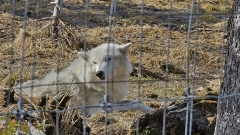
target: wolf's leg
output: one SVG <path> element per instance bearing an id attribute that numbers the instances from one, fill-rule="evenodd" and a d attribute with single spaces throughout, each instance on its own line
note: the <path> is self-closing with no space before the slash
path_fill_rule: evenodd
<path id="1" fill-rule="evenodd" d="M 76 84 L 75 83 L 76 81 L 74 77 L 70 72 L 64 71 L 59 72 L 58 77 L 57 76 L 57 72 L 53 71 L 50 71 L 46 76 L 41 79 L 22 83 L 21 87 L 20 89 L 20 85 L 14 88 L 17 93 L 19 93 L 21 89 L 21 91 L 31 97 L 35 97 L 40 96 L 47 93 L 52 94 L 56 93 L 57 89 L 59 92 L 65 90 L 69 90 L 78 88 Z"/>
<path id="2" fill-rule="evenodd" d="M 152 108 L 144 105 L 140 103 L 132 101 L 133 100 L 124 100 L 120 102 L 118 102 L 120 103 L 116 106 L 111 107 L 113 108 L 113 111 L 118 111 L 133 110 L 140 110 L 144 112 L 149 112 L 153 110 Z"/>

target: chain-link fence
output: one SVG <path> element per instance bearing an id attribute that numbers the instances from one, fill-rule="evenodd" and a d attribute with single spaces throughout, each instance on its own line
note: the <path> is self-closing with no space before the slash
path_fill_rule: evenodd
<path id="1" fill-rule="evenodd" d="M 98 0 L 93 1 L 63 0 L 57 0 L 53 2 L 45 1 L 14 1 L 1 1 L 0 22 L 0 39 L 1 43 L 0 52 L 0 86 L 2 93 L 1 97 L 2 101 L 0 124 L 0 134 L 7 134 L 105 134 L 213 134 L 216 121 L 218 93 L 223 76 L 225 56 L 227 21 L 233 2 L 219 0 L 189 1 L 177 0 L 173 1 L 157 0 L 116 1 Z M 101 43 L 106 43 L 107 49 L 96 49 Z M 99 64 L 99 58 L 108 66 L 99 70 L 103 63 Z M 116 45 L 131 43 L 131 47 L 122 47 Z M 127 66 L 128 58 L 133 69 Z M 108 44 L 118 46 L 112 49 Z M 88 78 L 94 78 L 95 81 L 88 81 Z M 79 74 L 72 75 L 76 69 Z M 128 77 L 118 78 L 130 73 Z M 150 108 L 154 109 L 149 114 Z M 111 62 L 114 66 L 109 66 Z M 110 72 L 101 72 L 105 70 Z"/>

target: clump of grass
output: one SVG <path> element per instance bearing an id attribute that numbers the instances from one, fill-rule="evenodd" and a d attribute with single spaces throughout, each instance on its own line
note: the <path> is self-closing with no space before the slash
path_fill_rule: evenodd
<path id="1" fill-rule="evenodd" d="M 225 5 L 226 4 L 222 3 L 218 4 L 218 7 L 216 4 L 204 3 L 206 4 L 202 4 L 201 8 L 203 9 L 201 10 L 205 10 L 203 11 L 209 13 L 214 12 L 229 13 L 230 13 L 231 9 L 231 4 L 230 3 Z"/>
<path id="2" fill-rule="evenodd" d="M 217 20 L 215 16 L 211 15 L 203 15 L 203 17 L 202 15 L 200 19 L 203 21 L 213 23 L 217 22 Z"/>
<path id="3" fill-rule="evenodd" d="M 3 18 L 1 19 L 0 19 L 0 23 L 5 24 L 9 24 L 10 26 L 12 18 L 12 14 L 8 13 L 2 13 L 1 15 L 0 13 L 0 18 Z"/>
<path id="4" fill-rule="evenodd" d="M 6 127 L 2 130 L 0 130 L 0 134 L 2 134 L 2 135 L 6 133 L 6 135 L 11 135 L 16 133 L 18 126 L 18 120 L 14 117 L 11 115 L 8 116 L 9 121 L 7 127 L 8 125 L 7 129 Z M 21 132 L 27 134 L 29 131 L 29 129 L 26 121 L 22 121 L 21 126 Z M 4 121 L 7 119 L 5 118 L 0 118 L 0 121 Z"/>
<path id="5" fill-rule="evenodd" d="M 202 8 L 207 12 L 214 12 L 219 11 L 219 9 L 216 5 L 210 4 L 207 3 L 207 4 L 202 5 Z"/>
<path id="6" fill-rule="evenodd" d="M 12 4 L 11 3 L 8 3 L 4 4 L 0 4 L 0 7 L 3 12 L 8 12 L 12 10 Z M 1 20 L 2 20 L 2 19 L 1 18 Z"/>
<path id="7" fill-rule="evenodd" d="M 230 13 L 232 9 L 231 5 L 232 6 L 231 4 L 228 5 L 221 5 L 219 6 L 219 10 L 223 13 Z"/>

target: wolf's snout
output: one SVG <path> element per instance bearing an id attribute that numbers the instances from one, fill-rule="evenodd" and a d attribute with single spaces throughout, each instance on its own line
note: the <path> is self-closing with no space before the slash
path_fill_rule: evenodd
<path id="1" fill-rule="evenodd" d="M 97 71 L 96 75 L 99 79 L 104 80 L 105 79 L 104 72 L 102 71 Z"/>
<path id="2" fill-rule="evenodd" d="M 104 72 L 102 71 L 97 71 L 96 75 L 99 77 L 103 76 Z"/>

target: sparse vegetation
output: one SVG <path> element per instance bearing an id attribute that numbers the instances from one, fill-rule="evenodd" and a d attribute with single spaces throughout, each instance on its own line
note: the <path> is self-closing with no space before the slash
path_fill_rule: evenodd
<path id="1" fill-rule="evenodd" d="M 11 115 L 7 116 L 9 117 L 8 127 L 0 130 L 0 134 L 4 135 L 6 132 L 6 135 L 10 135 L 15 134 L 18 127 L 18 121 L 19 120 L 15 119 L 15 117 Z M 27 121 L 23 121 L 21 125 L 21 132 L 25 134 L 27 134 L 29 130 L 28 131 L 28 126 L 26 122 Z M 6 121 L 6 118 L 0 118 L 0 121 Z"/>
<path id="2" fill-rule="evenodd" d="M 99 44 L 107 41 L 108 23 L 110 8 L 110 1 L 100 0 L 90 1 L 88 10 L 87 23 L 87 28 L 85 28 L 85 17 L 84 2 L 80 0 L 65 1 L 60 19 L 60 23 L 59 32 L 61 36 L 61 40 L 57 40 L 53 37 L 51 29 L 51 20 L 46 18 L 52 15 L 46 10 L 53 9 L 53 6 L 46 0 L 41 1 L 38 19 L 35 18 L 36 8 L 35 0 L 30 2 L 29 14 L 27 24 L 26 33 L 22 31 L 25 1 L 21 0 L 16 3 L 16 9 L 13 10 L 12 3 L 0 4 L 0 75 L 0 88 L 7 88 L 18 84 L 20 77 L 21 54 L 24 50 L 24 59 L 22 75 L 23 82 L 25 81 L 42 77 L 51 70 L 59 68 L 60 70 L 70 63 L 73 59 L 77 57 L 77 51 L 84 51 L 84 37 L 87 41 L 87 49 L 95 47 Z M 191 3 L 189 0 L 176 0 L 172 1 L 172 15 L 168 15 L 170 6 L 169 1 L 161 0 L 145 0 L 144 7 L 144 15 L 140 16 L 140 9 L 141 1 L 118 0 L 117 5 L 118 14 L 114 19 L 115 23 L 111 30 L 111 40 L 120 43 L 133 42 L 129 52 L 129 57 L 134 68 L 132 76 L 130 79 L 131 83 L 130 91 L 127 98 L 132 99 L 138 99 L 139 94 L 141 99 L 163 99 L 165 90 L 167 93 L 167 98 L 181 97 L 185 92 L 186 64 L 186 45 L 189 14 Z M 195 95 L 202 96 L 210 94 L 217 94 L 221 80 L 220 67 L 223 60 L 221 54 L 225 33 L 228 15 L 223 13 L 230 13 L 232 1 L 214 0 L 207 0 L 200 3 L 200 14 L 198 30 L 196 69 L 195 75 L 193 74 L 194 64 L 194 58 L 196 38 L 195 34 L 196 30 L 196 18 L 195 14 L 192 21 L 189 53 L 189 61 L 190 85 Z M 129 127 L 137 115 L 141 115 L 142 112 L 127 111 L 125 112 L 116 112 L 109 114 L 108 133 L 112 132 L 118 135 L 128 133 Z M 102 134 L 104 130 L 104 114 L 99 114 L 86 119 L 93 135 Z M 143 19 L 143 28 L 141 62 L 141 76 L 140 89 L 138 84 L 140 45 L 140 20 Z M 69 111 L 66 115 L 67 120 L 61 119 L 65 126 L 63 129 L 68 130 L 73 127 L 74 121 L 68 121 L 76 116 L 70 114 L 77 113 Z M 8 133 L 12 135 L 17 122 L 9 118 Z M 159 108 L 163 107 L 163 102 L 142 102 L 154 108 Z M 0 107 L 1 113 L 5 113 L 6 109 L 11 112 L 17 106 L 12 104 L 7 108 Z M 49 113 L 41 113 L 42 116 L 54 124 Z M 22 131 L 26 133 L 28 132 L 27 124 L 23 122 Z M 32 103 L 38 108 L 38 99 L 32 99 Z M 154 131 L 144 130 L 143 134 L 154 134 Z M 167 105 L 182 102 L 181 99 L 173 102 L 168 102 Z M 22 43 L 23 33 L 26 37 L 24 44 Z M 5 129 L 1 129 L 0 134 L 4 133 Z M 168 55 L 166 47 L 170 47 Z M 195 4 L 194 14 L 196 10 L 197 5 Z M 81 132 L 74 128 L 74 131 Z M 166 71 L 168 65 L 168 75 Z M 24 106 L 27 110 L 29 106 Z M 38 129 L 43 129 L 41 125 Z M 62 131 L 62 133 L 67 133 L 67 131 Z"/>

